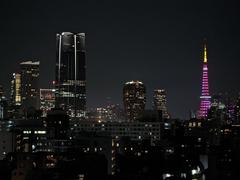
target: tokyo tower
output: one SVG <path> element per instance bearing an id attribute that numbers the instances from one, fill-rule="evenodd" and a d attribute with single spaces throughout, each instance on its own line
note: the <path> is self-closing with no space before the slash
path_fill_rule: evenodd
<path id="1" fill-rule="evenodd" d="M 202 82 L 202 86 L 200 100 L 200 108 L 198 112 L 198 117 L 199 119 L 203 119 L 207 117 L 208 111 L 211 105 L 211 96 L 209 94 L 209 90 L 208 73 L 208 69 L 207 52 L 207 46 L 205 41 L 204 46 L 204 52 L 203 67 Z"/>

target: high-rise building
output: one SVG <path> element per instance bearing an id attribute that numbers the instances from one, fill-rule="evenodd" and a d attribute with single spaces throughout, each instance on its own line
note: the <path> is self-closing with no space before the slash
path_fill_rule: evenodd
<path id="1" fill-rule="evenodd" d="M 160 120 L 165 119 L 169 119 L 169 115 L 167 110 L 167 106 L 166 91 L 163 89 L 157 89 L 155 90 L 154 91 L 154 96 L 153 103 L 154 109 L 157 113 L 157 118 Z"/>
<path id="2" fill-rule="evenodd" d="M 22 105 L 21 104 L 21 74 L 19 73 L 13 73 L 13 76 L 11 82 L 11 105 L 18 106 Z"/>
<path id="3" fill-rule="evenodd" d="M 223 123 L 228 119 L 227 116 L 227 110 L 226 105 L 223 100 L 224 99 L 222 94 L 216 94 L 218 95 L 213 95 L 211 99 L 212 103 L 211 101 L 211 106 L 208 113 L 208 118 L 211 119 L 216 119 L 220 122 Z"/>
<path id="4" fill-rule="evenodd" d="M 40 62 L 38 61 L 32 62 L 34 61 L 27 61 L 20 63 L 21 77 L 21 94 L 22 106 L 23 110 L 27 111 L 30 108 L 39 109 L 39 70 Z"/>
<path id="5" fill-rule="evenodd" d="M 55 89 L 40 89 L 40 110 L 42 110 L 42 113 L 43 117 L 46 117 L 48 112 L 55 107 Z"/>
<path id="6" fill-rule="evenodd" d="M 145 97 L 146 90 L 145 86 L 142 82 L 138 81 L 132 81 L 125 83 L 125 84 L 123 88 L 123 99 L 125 111 L 126 115 L 128 120 L 132 121 L 138 118 L 143 115 L 145 107 L 146 101 L 146 95 Z"/>
<path id="7" fill-rule="evenodd" d="M 204 51 L 203 66 L 202 83 L 202 89 L 200 99 L 201 100 L 200 104 L 200 108 L 198 112 L 198 117 L 199 119 L 206 118 L 208 114 L 208 111 L 211 105 L 211 96 L 209 95 L 209 91 L 208 74 L 208 66 L 207 51 L 207 47 L 205 42 L 204 44 Z"/>
<path id="8" fill-rule="evenodd" d="M 67 112 L 67 114 L 73 117 L 85 118 L 86 108 L 86 61 L 85 38 L 85 33 L 79 33 L 63 32 L 56 35 L 57 47 L 56 72 L 55 86 L 56 92 L 55 90 L 56 100 L 56 107 L 61 108 Z"/>
<path id="9" fill-rule="evenodd" d="M 5 98 L 4 93 L 3 86 L 0 85 L 0 119 L 3 119 L 7 117 L 7 113 L 8 105 L 6 97 Z"/>
<path id="10" fill-rule="evenodd" d="M 24 114 L 21 108 L 22 102 L 21 85 L 21 74 L 18 72 L 12 74 L 11 82 L 10 97 L 10 101 L 8 111 L 7 109 L 8 118 L 15 119 L 22 118 Z"/>

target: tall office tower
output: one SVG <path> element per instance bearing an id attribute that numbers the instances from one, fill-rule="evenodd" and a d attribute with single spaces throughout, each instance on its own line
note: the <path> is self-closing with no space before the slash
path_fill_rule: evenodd
<path id="1" fill-rule="evenodd" d="M 133 121 L 139 117 L 143 115 L 145 107 L 146 101 L 146 95 L 145 97 L 146 90 L 145 86 L 142 82 L 138 81 L 132 81 L 125 83 L 125 84 L 123 88 L 123 97 L 124 107 L 127 118 L 129 121 Z"/>
<path id="2" fill-rule="evenodd" d="M 21 104 L 21 74 L 19 73 L 13 73 L 12 79 L 11 82 L 11 105 L 18 106 L 22 105 Z"/>
<path id="3" fill-rule="evenodd" d="M 199 119 L 203 119 L 207 117 L 208 111 L 210 107 L 211 103 L 211 96 L 209 95 L 209 91 L 208 74 L 208 69 L 207 52 L 207 47 L 205 42 L 204 45 L 204 57 L 203 66 L 202 83 L 202 89 L 200 99 L 201 100 L 200 104 L 200 108 L 198 112 L 198 117 Z"/>
<path id="4" fill-rule="evenodd" d="M 169 115 L 167 111 L 167 105 L 166 107 L 167 102 L 166 97 L 166 93 L 164 89 L 158 89 L 154 90 L 154 98 L 153 102 L 154 110 L 157 112 L 157 116 L 158 120 L 167 119 L 169 119 Z"/>
<path id="5" fill-rule="evenodd" d="M 48 112 L 55 107 L 55 89 L 40 89 L 40 110 L 42 110 L 42 116 L 45 117 L 46 117 Z"/>
<path id="6" fill-rule="evenodd" d="M 73 117 L 78 117 L 84 119 L 86 112 L 86 64 L 85 66 L 86 61 L 85 38 L 85 33 L 78 33 L 64 32 L 60 34 L 57 34 L 56 38 L 57 44 L 56 74 L 55 85 L 56 107 L 61 108 L 66 111 L 69 116 Z"/>
<path id="7" fill-rule="evenodd" d="M 39 109 L 39 70 L 40 62 L 38 61 L 32 62 L 34 61 L 27 61 L 20 63 L 21 77 L 21 93 L 22 107 L 24 111 L 26 111 L 30 108 Z"/>

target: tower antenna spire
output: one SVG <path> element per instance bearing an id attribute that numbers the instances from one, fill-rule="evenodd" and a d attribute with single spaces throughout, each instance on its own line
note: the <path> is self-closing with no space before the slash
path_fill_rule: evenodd
<path id="1" fill-rule="evenodd" d="M 207 63 L 207 41 L 208 40 L 204 39 L 204 63 Z"/>

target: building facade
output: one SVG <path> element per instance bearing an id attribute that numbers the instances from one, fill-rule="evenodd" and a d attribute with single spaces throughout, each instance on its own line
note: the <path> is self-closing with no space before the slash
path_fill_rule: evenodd
<path id="1" fill-rule="evenodd" d="M 163 89 L 157 89 L 155 90 L 154 91 L 153 103 L 154 109 L 156 111 L 158 120 L 167 119 L 169 119 L 169 115 L 167 110 L 167 106 L 166 91 Z"/>
<path id="2" fill-rule="evenodd" d="M 85 33 L 79 33 L 63 32 L 56 35 L 57 47 L 56 72 L 55 87 L 56 107 L 61 108 L 67 111 L 68 115 L 74 117 L 85 118 L 86 108 L 86 61 L 85 38 Z"/>
<path id="3" fill-rule="evenodd" d="M 142 116 L 145 110 L 146 98 L 145 93 L 146 95 L 146 90 L 145 86 L 142 82 L 138 81 L 132 81 L 125 83 L 125 84 L 123 88 L 123 99 L 124 107 L 127 119 L 130 121 L 133 121 Z"/>
<path id="4" fill-rule="evenodd" d="M 48 112 L 53 108 L 55 107 L 55 89 L 40 89 L 40 110 L 42 110 L 42 116 L 45 117 L 46 117 Z"/>
<path id="5" fill-rule="evenodd" d="M 118 139 L 124 137 L 128 137 L 132 140 L 136 141 L 140 141 L 144 139 L 150 139 L 152 143 L 153 142 L 161 140 L 160 139 L 161 123 L 159 122 L 131 122 L 123 121 L 125 122 L 109 121 L 105 122 L 87 121 L 82 121 L 77 124 L 77 126 L 71 126 L 71 132 L 74 134 L 78 134 L 82 132 L 92 132 L 110 136 L 114 139 L 116 138 Z"/>
<path id="6" fill-rule="evenodd" d="M 11 82 L 11 104 L 16 106 L 20 106 L 21 104 L 21 74 L 19 73 L 13 73 L 13 74 Z"/>
<path id="7" fill-rule="evenodd" d="M 99 107 L 92 109 L 89 110 L 87 114 L 87 118 L 88 120 L 97 121 L 124 121 L 125 119 L 124 113 L 122 108 L 117 104 L 111 104 L 103 107 Z"/>
<path id="8" fill-rule="evenodd" d="M 26 61 L 21 63 L 20 62 L 21 78 L 21 89 L 20 87 L 21 94 L 21 98 L 22 106 L 23 110 L 27 111 L 30 108 L 39 109 L 39 78 L 40 62 L 38 61 L 32 62 L 34 61 Z"/>
<path id="9" fill-rule="evenodd" d="M 3 85 L 2 87 L 0 84 L 0 119 L 3 119 L 7 117 L 7 113 L 8 105 L 7 99 L 4 95 Z"/>

